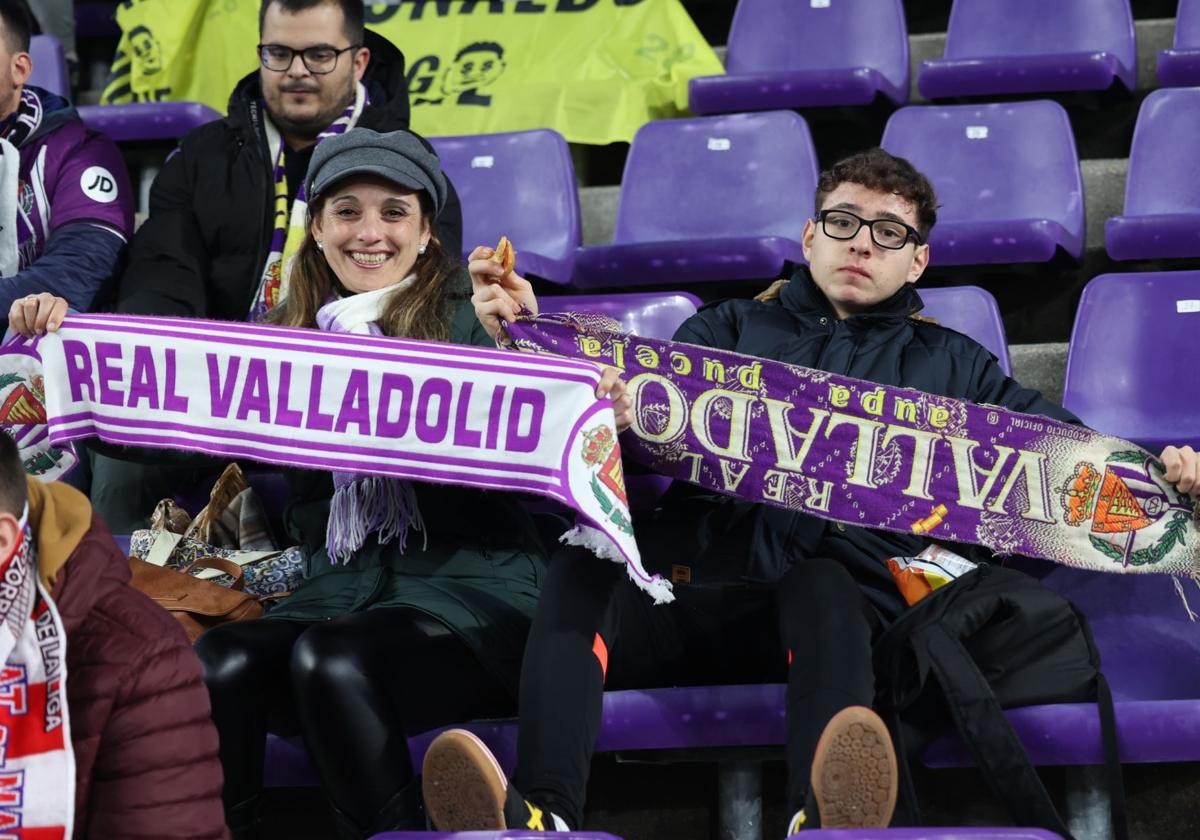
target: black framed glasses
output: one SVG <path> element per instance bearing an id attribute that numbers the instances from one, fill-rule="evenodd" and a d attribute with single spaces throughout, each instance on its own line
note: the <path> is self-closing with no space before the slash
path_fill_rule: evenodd
<path id="1" fill-rule="evenodd" d="M 337 48 L 331 45 L 318 45 L 299 50 L 280 44 L 259 44 L 257 48 L 262 66 L 272 72 L 286 72 L 291 67 L 296 55 L 300 55 L 303 64 L 311 74 L 318 75 L 330 73 L 334 70 L 342 53 L 357 49 L 361 46 L 355 44 L 342 48 Z"/>
<path id="2" fill-rule="evenodd" d="M 881 219 L 867 220 L 845 210 L 827 210 L 819 211 L 817 218 L 825 235 L 838 240 L 852 240 L 864 225 L 869 227 L 872 241 L 879 247 L 890 250 L 901 250 L 911 237 L 919 246 L 923 242 L 917 230 L 902 222 L 889 219 Z"/>

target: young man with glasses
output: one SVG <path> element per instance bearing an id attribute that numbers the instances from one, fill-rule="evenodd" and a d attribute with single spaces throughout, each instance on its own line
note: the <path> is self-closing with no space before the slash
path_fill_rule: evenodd
<path id="1" fill-rule="evenodd" d="M 919 536 L 869 530 L 723 496 L 677 481 L 655 510 L 634 517 L 643 560 L 665 574 L 686 567 L 688 584 L 676 578 L 676 602 L 655 607 L 617 564 L 598 562 L 580 549 L 565 549 L 553 558 L 526 647 L 519 701 L 518 772 L 510 785 L 480 742 L 458 729 L 436 739 L 425 759 L 424 789 L 428 811 L 439 831 L 523 826 L 551 831 L 580 828 L 589 769 L 600 724 L 603 689 L 766 682 L 786 682 L 789 834 L 811 827 L 882 827 L 892 820 L 897 781 L 896 758 L 887 728 L 870 707 L 874 697 L 871 642 L 906 606 L 884 562 L 891 556 L 915 556 L 928 542 Z M 913 317 L 923 306 L 914 286 L 929 262 L 928 235 L 936 220 L 936 197 L 928 180 L 906 161 L 876 148 L 839 161 L 819 177 L 814 218 L 806 222 L 801 239 L 808 262 L 754 300 L 731 300 L 704 308 L 680 327 L 674 339 L 873 381 L 1078 422 L 1071 414 L 1006 376 L 988 351 L 961 333 Z M 513 321 L 521 304 L 538 311 L 528 283 L 485 260 L 471 262 L 476 315 L 494 337 L 501 319 Z M 1164 454 L 1168 477 L 1185 493 L 1197 485 L 1195 453 L 1172 449 Z"/>
<path id="2" fill-rule="evenodd" d="M 264 0 L 260 9 L 259 69 L 242 80 L 231 94 L 227 117 L 190 131 L 164 165 L 151 190 L 149 217 L 135 235 L 117 293 L 118 312 L 234 320 L 257 319 L 286 293 L 287 267 L 303 236 L 305 201 L 300 189 L 313 150 L 322 139 L 360 125 L 384 133 L 408 127 L 409 107 L 403 55 L 388 40 L 365 30 L 362 0 Z M 148 467 L 94 455 L 92 501 L 117 534 L 142 526 L 159 498 L 172 496 L 183 483 L 198 480 L 186 471 Z M 461 254 L 461 207 L 453 186 L 434 231 L 447 254 Z"/>

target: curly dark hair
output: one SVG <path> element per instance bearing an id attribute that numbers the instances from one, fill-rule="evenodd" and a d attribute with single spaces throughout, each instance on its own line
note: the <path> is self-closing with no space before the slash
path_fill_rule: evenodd
<path id="1" fill-rule="evenodd" d="M 822 172 L 818 179 L 815 200 L 816 211 L 820 212 L 828 195 L 844 182 L 859 184 L 869 189 L 897 195 L 913 204 L 916 215 L 918 232 L 924 242 L 937 220 L 937 202 L 934 189 L 929 180 L 906 159 L 894 156 L 881 148 L 875 147 L 844 158 Z"/>

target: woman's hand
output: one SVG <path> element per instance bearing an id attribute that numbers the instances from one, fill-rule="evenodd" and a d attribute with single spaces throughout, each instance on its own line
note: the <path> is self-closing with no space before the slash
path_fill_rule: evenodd
<path id="1" fill-rule="evenodd" d="M 473 294 L 471 299 L 478 319 L 492 340 L 499 339 L 501 332 L 500 320 L 511 322 L 516 320 L 524 308 L 537 315 L 538 309 L 536 297 L 529 282 L 513 271 L 505 272 L 502 266 L 491 259 L 495 249 L 481 245 L 470 253 L 468 268 L 472 282 Z"/>
<path id="2" fill-rule="evenodd" d="M 602 372 L 602 377 L 596 389 L 596 397 L 600 399 L 607 397 L 611 399 L 615 416 L 618 434 L 623 432 L 631 426 L 633 418 L 633 407 L 632 400 L 620 375 L 620 371 L 616 367 L 606 366 L 601 368 Z"/>
<path id="3" fill-rule="evenodd" d="M 13 331 L 27 338 L 55 331 L 60 326 L 68 311 L 68 302 L 63 298 L 47 293 L 40 293 L 19 298 L 11 305 L 9 315 L 9 325 Z"/>

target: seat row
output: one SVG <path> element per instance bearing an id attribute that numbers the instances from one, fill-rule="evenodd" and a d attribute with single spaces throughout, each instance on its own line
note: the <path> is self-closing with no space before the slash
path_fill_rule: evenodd
<path id="1" fill-rule="evenodd" d="M 550 130 L 431 139 L 464 201 L 465 243 L 495 242 L 504 233 L 519 247 L 518 269 L 561 285 L 587 291 L 778 277 L 788 263 L 803 261 L 801 231 L 812 214 L 817 167 L 811 135 L 803 118 L 790 111 L 650 122 L 637 133 L 625 164 L 612 244 L 580 248 L 580 210 L 567 143 Z M 1052 101 L 917 107 L 900 108 L 888 121 L 880 144 L 930 175 L 940 200 L 939 221 L 929 238 L 933 266 L 1042 262 L 1064 255 L 1079 261 L 1085 252 L 1085 206 L 1079 161 L 1067 113 Z M 1143 104 L 1131 151 L 1124 214 L 1107 222 L 1107 250 L 1114 259 L 1200 257 L 1200 165 L 1178 137 L 1200 134 L 1200 87 L 1154 91 Z"/>
<path id="2" fill-rule="evenodd" d="M 689 88 L 689 106 L 694 113 L 705 114 L 871 103 L 879 96 L 899 106 L 908 101 L 910 86 L 909 44 L 902 0 L 739 0 L 727 41 L 726 75 L 693 78 Z M 925 99 L 1099 90 L 1115 87 L 1134 90 L 1137 64 L 1135 34 L 1129 0 L 953 0 L 943 58 L 923 61 L 917 71 L 917 87 Z M 1165 86 L 1200 85 L 1200 0 L 1179 0 L 1173 49 L 1158 54 L 1159 84 Z"/>

